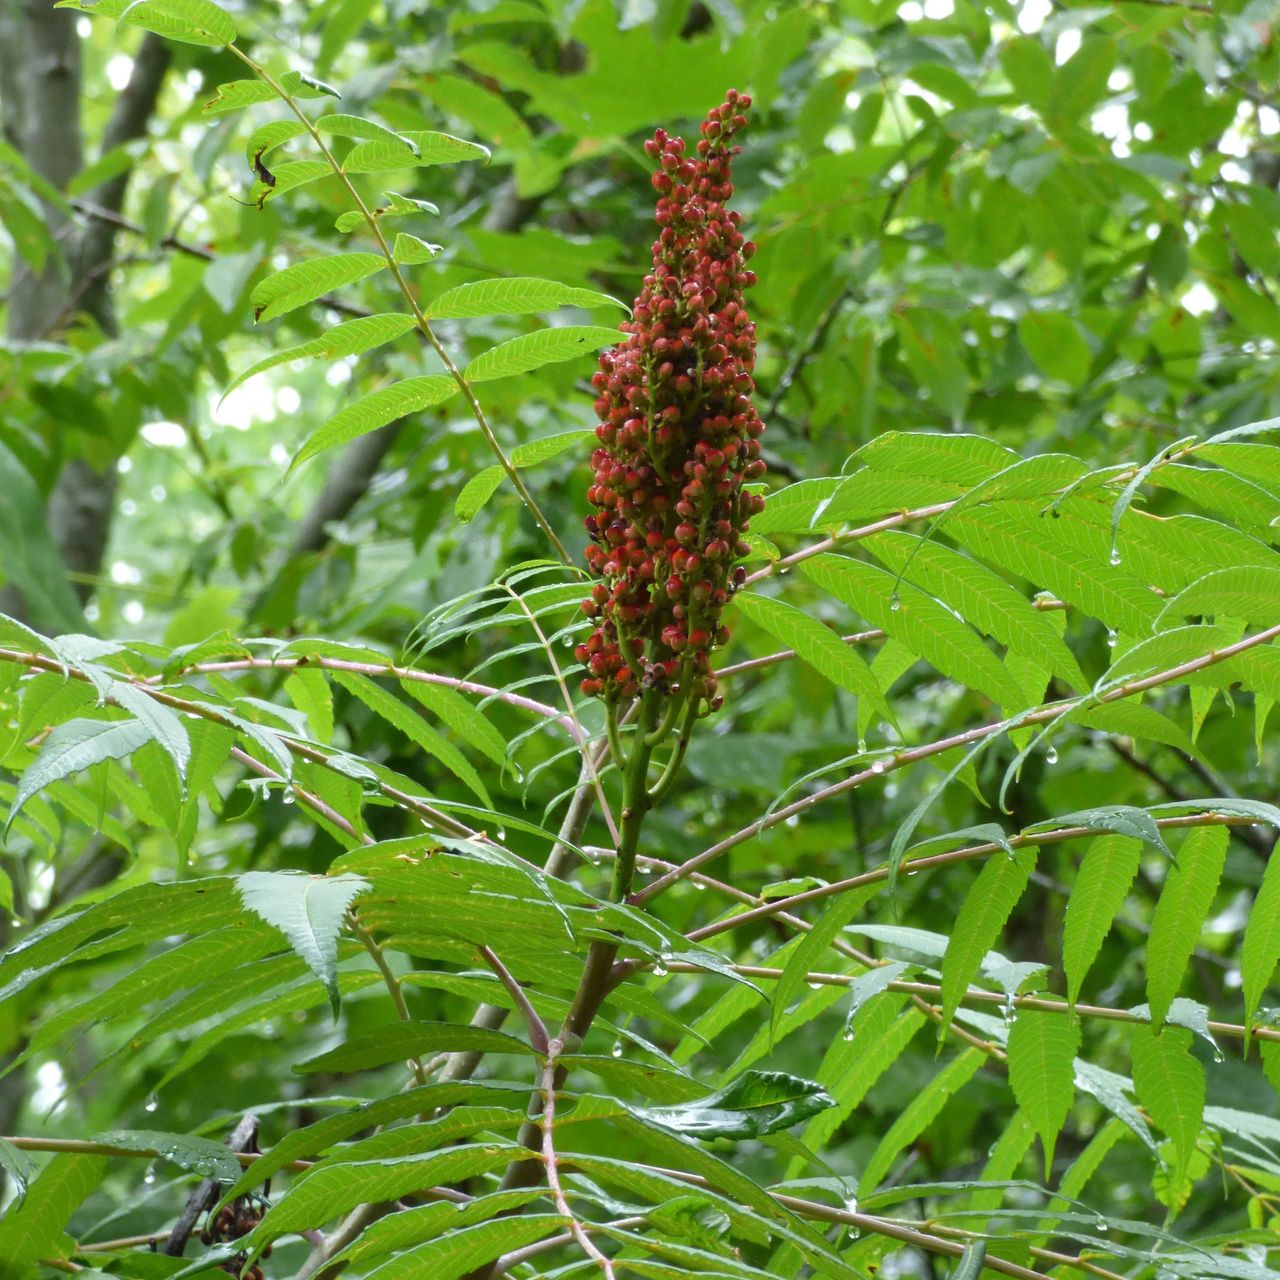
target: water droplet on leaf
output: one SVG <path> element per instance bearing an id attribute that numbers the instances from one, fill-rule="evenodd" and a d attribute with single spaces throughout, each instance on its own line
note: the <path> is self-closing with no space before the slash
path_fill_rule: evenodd
<path id="1" fill-rule="evenodd" d="M 1053 765 L 1058 762 L 1059 756 L 1056 748 L 1051 746 L 1046 753 L 1045 758 L 1046 764 Z"/>
<path id="2" fill-rule="evenodd" d="M 1113 548 L 1110 554 L 1109 563 L 1114 567 L 1121 565 L 1121 556 L 1118 550 Z"/>
<path id="3" fill-rule="evenodd" d="M 614 1041 L 611 1051 L 612 1057 L 616 1059 L 621 1057 L 623 1053 L 623 1046 L 621 1040 Z"/>
<path id="4" fill-rule="evenodd" d="M 900 610 L 901 606 L 901 601 L 897 592 L 894 592 L 890 598 L 889 606 L 891 611 L 896 612 Z"/>
<path id="5" fill-rule="evenodd" d="M 1117 645 L 1117 632 L 1113 629 L 1108 629 L 1106 642 L 1108 647 L 1113 648 Z"/>

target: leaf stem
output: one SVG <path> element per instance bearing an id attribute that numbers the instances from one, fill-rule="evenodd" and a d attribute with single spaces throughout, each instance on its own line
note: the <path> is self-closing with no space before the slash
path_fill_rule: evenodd
<path id="1" fill-rule="evenodd" d="M 360 921 L 354 909 L 347 912 L 348 925 L 369 954 L 382 976 L 398 1017 L 407 1023 L 412 1020 L 399 979 L 392 970 L 385 956 L 383 949 L 370 932 Z M 425 1086 L 428 1082 L 428 1077 L 420 1057 L 411 1057 L 409 1062 L 418 1086 Z"/>
<path id="2" fill-rule="evenodd" d="M 486 442 L 525 505 L 561 560 L 570 565 L 573 561 L 502 447 L 470 383 L 456 365 L 436 334 L 408 284 L 379 223 L 348 174 L 338 161 L 318 130 L 290 92 L 262 66 L 232 43 L 227 48 L 277 94 L 303 126 L 355 204 L 374 237 L 400 292 L 410 309 L 417 327 L 435 351 L 449 375 L 459 387 Z"/>

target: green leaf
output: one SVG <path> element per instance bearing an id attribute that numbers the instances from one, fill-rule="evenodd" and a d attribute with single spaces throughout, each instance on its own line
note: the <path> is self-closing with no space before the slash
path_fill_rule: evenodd
<path id="1" fill-rule="evenodd" d="M 134 0 L 119 17 L 122 24 L 137 26 L 179 42 L 208 46 L 223 46 L 233 44 L 238 35 L 234 22 L 228 13 L 210 0 Z"/>
<path id="2" fill-rule="evenodd" d="M 355 318 L 337 325 L 319 337 L 302 344 L 272 353 L 237 376 L 223 391 L 222 400 L 234 389 L 253 376 L 284 363 L 307 358 L 331 360 L 367 352 L 397 338 L 415 327 L 414 317 L 406 313 L 393 312 Z"/>
<path id="3" fill-rule="evenodd" d="M 442 246 L 430 243 L 408 233 L 401 232 L 396 235 L 393 250 L 393 255 L 397 262 L 403 265 L 414 265 L 433 260 L 442 250 Z"/>
<path id="4" fill-rule="evenodd" d="M 1280 958 L 1280 859 L 1274 849 L 1267 861 L 1261 884 L 1253 904 L 1245 931 L 1241 953 L 1241 968 L 1246 1024 L 1245 1049 L 1247 1053 L 1253 1020 Z"/>
<path id="5" fill-rule="evenodd" d="M 152 738 L 149 729 L 136 719 L 116 720 L 94 720 L 77 718 L 58 725 L 44 742 L 36 759 L 23 774 L 6 822 L 6 829 L 31 797 L 52 783 L 107 759 L 117 759 L 127 756 Z"/>
<path id="6" fill-rule="evenodd" d="M 1084 980 L 1138 872 L 1142 848 L 1141 840 L 1121 835 L 1107 835 L 1091 841 L 1067 901 L 1062 950 L 1069 1000 L 1073 1005 L 1078 998 Z"/>
<path id="7" fill-rule="evenodd" d="M 506 740 L 481 711 L 477 710 L 462 694 L 447 686 L 428 683 L 418 680 L 403 680 L 400 686 L 406 693 L 426 707 L 452 729 L 456 734 L 485 755 L 495 764 L 504 767 L 506 760 Z"/>
<path id="8" fill-rule="evenodd" d="M 44 513 L 44 501 L 30 475 L 14 453 L 4 443 L 0 443 L 0 489 L 4 494 L 4 501 L 0 503 L 0 581 L 11 583 L 23 596 L 29 622 L 52 633 L 82 630 L 85 625 L 84 616 L 68 580 L 63 562 L 50 534 Z"/>
<path id="9" fill-rule="evenodd" d="M 440 1214 L 442 1228 L 437 1238 L 398 1254 L 365 1274 L 366 1280 L 414 1280 L 428 1275 L 434 1280 L 458 1280 L 507 1253 L 544 1238 L 563 1229 L 564 1219 L 556 1214 L 525 1214 L 499 1218 L 469 1226 L 456 1227 L 455 1220 L 459 1210 L 450 1207 L 449 1216 Z"/>
<path id="10" fill-rule="evenodd" d="M 305 133 L 303 125 L 297 120 L 285 119 L 270 121 L 254 130 L 247 142 L 245 148 L 246 159 L 251 168 L 268 154 L 286 142 Z M 204 110 L 209 111 L 209 105 Z"/>
<path id="11" fill-rule="evenodd" d="M 985 694 L 994 701 L 1013 709 L 1023 704 L 1023 697 L 1004 666 L 968 625 L 926 593 L 878 567 L 846 556 L 824 554 L 804 561 L 801 568 L 805 575 L 867 620 L 901 642 L 943 674 Z"/>
<path id="12" fill-rule="evenodd" d="M 248 872 L 236 877 L 236 886 L 245 907 L 282 932 L 294 950 L 323 984 L 328 993 L 335 1020 L 339 1011 L 339 992 L 337 982 L 337 941 L 347 910 L 354 899 L 369 888 L 368 882 L 355 875 L 324 877 L 292 872 Z"/>
<path id="13" fill-rule="evenodd" d="M 344 687 L 376 714 L 403 734 L 457 777 L 489 808 L 493 808 L 493 802 L 481 777 L 462 753 L 427 723 L 419 712 L 366 676 L 351 672 L 335 671 L 333 675 L 334 682 Z"/>
<path id="14" fill-rule="evenodd" d="M 1157 1029 L 1163 1022 L 1173 999 L 1177 994 L 1187 964 L 1199 940 L 1201 928 L 1212 905 L 1223 870 L 1229 835 L 1228 828 L 1208 826 L 1189 829 L 1178 851 L 1177 865 L 1170 868 L 1154 912 L 1146 949 L 1147 991 L 1154 1025 Z"/>
<path id="15" fill-rule="evenodd" d="M 1076 323 L 1064 313 L 1027 312 L 1018 323 L 1018 336 L 1031 358 L 1048 377 L 1060 380 L 1073 387 L 1080 387 L 1087 378 L 1092 358 L 1089 347 Z"/>
<path id="16" fill-rule="evenodd" d="M 866 1195 L 881 1183 L 902 1151 L 917 1139 L 937 1116 L 950 1098 L 969 1081 L 987 1059 L 980 1049 L 970 1048 L 952 1060 L 922 1088 L 918 1090 L 897 1116 L 864 1166 L 859 1177 L 859 1191 Z"/>
<path id="17" fill-rule="evenodd" d="M 503 1168 L 524 1149 L 507 1145 L 490 1144 L 455 1148 L 425 1156 L 414 1155 L 382 1160 L 321 1165 L 293 1183 L 283 1197 L 271 1207 L 252 1233 L 244 1241 L 244 1246 L 254 1254 L 280 1236 L 318 1227 L 361 1204 L 395 1201 L 401 1196 L 440 1184 L 448 1184 Z"/>
<path id="18" fill-rule="evenodd" d="M 380 140 L 407 147 L 412 151 L 412 145 L 405 142 L 401 135 L 386 127 L 366 118 L 349 114 L 331 113 L 316 117 L 314 123 L 317 131 L 339 137 L 369 140 Z"/>
<path id="19" fill-rule="evenodd" d="M 337 1048 L 298 1064 L 293 1070 L 302 1074 L 321 1072 L 345 1073 L 366 1070 L 425 1053 L 479 1051 L 487 1053 L 512 1053 L 527 1055 L 533 1052 L 524 1041 L 498 1031 L 445 1023 L 409 1021 L 390 1024 L 368 1034 L 356 1037 Z"/>
<path id="20" fill-rule="evenodd" d="M 0 1267 L 7 1276 L 22 1277 L 37 1261 L 52 1257 L 65 1257 L 63 1234 L 72 1215 L 94 1191 L 106 1172 L 108 1162 L 104 1157 L 75 1154 L 60 1154 L 54 1156 L 28 1188 L 27 1196 L 20 1205 L 9 1207 L 0 1223 Z"/>
<path id="21" fill-rule="evenodd" d="M 385 268 L 386 262 L 382 255 L 369 253 L 346 253 L 311 259 L 293 264 L 267 277 L 256 285 L 250 296 L 256 323 L 264 322 L 321 298 L 335 289 L 367 277 Z"/>
<path id="22" fill-rule="evenodd" d="M 1168 1026 L 1158 1032 L 1154 1028 L 1140 1027 L 1135 1030 L 1131 1042 L 1134 1087 L 1139 1100 L 1157 1126 L 1172 1139 L 1177 1153 L 1177 1164 L 1172 1172 L 1175 1183 L 1181 1183 L 1186 1176 L 1199 1136 L 1205 1104 L 1205 1080 L 1203 1068 L 1190 1051 L 1193 1032 L 1183 1028 Z"/>
<path id="23" fill-rule="evenodd" d="M 473 161 L 489 162 L 492 154 L 487 147 L 440 132 L 432 131 L 402 131 L 399 136 L 410 142 L 416 151 L 416 165 L 423 166 Z"/>
<path id="24" fill-rule="evenodd" d="M 959 907 L 943 959 L 941 986 L 944 1018 L 939 1027 L 939 1038 L 943 1035 L 971 982 L 977 974 L 988 951 L 993 948 L 1005 924 L 1025 889 L 1036 860 L 1035 849 L 1020 849 L 1013 858 L 997 853 L 988 860 Z"/>
<path id="25" fill-rule="evenodd" d="M 548 364 L 578 359 L 594 351 L 617 344 L 622 336 L 618 330 L 594 326 L 564 326 L 543 329 L 514 338 L 482 353 L 471 361 L 463 371 L 466 379 L 474 383 L 526 373 Z"/>
<path id="26" fill-rule="evenodd" d="M 625 304 L 608 294 L 532 277 L 512 277 L 486 280 L 457 286 L 444 292 L 427 305 L 424 312 L 429 319 L 471 318 L 492 315 L 521 315 L 548 312 L 563 306 L 573 306 L 587 309 L 608 306 L 626 308 Z"/>
<path id="27" fill-rule="evenodd" d="M 776 1039 L 782 1016 L 795 998 L 802 992 L 808 973 L 817 967 L 818 962 L 841 930 L 878 890 L 878 885 L 867 885 L 862 889 L 842 893 L 834 903 L 827 902 L 822 914 L 793 950 L 774 989 L 771 1002 L 771 1034 Z"/>
<path id="28" fill-rule="evenodd" d="M 444 402 L 458 392 L 458 383 L 449 375 L 427 375 L 403 380 L 369 394 L 340 411 L 309 436 L 290 464 L 290 473 L 304 462 L 322 452 L 366 434 L 397 419 Z"/>
<path id="29" fill-rule="evenodd" d="M 1028 833 L 1063 827 L 1082 827 L 1090 830 L 1107 831 L 1139 840 L 1152 847 L 1172 861 L 1173 857 L 1154 819 L 1147 810 L 1128 805 L 1108 805 L 1061 815 L 1025 828 Z"/>
<path id="30" fill-rule="evenodd" d="M 12 1205 L 15 1210 L 21 1207 L 26 1194 L 27 1186 L 36 1175 L 38 1167 L 30 1156 L 5 1138 L 0 1138 L 0 1167 L 13 1193 Z"/>
<path id="31" fill-rule="evenodd" d="M 191 754 L 191 744 L 185 723 L 174 710 L 152 697 L 136 685 L 120 681 L 111 681 L 108 695 L 115 703 L 133 715 L 148 731 L 152 739 L 157 742 L 174 763 L 179 779 L 184 785 Z"/>
<path id="32" fill-rule="evenodd" d="M 746 1071 L 727 1086 L 703 1098 L 674 1106 L 653 1108 L 627 1108 L 636 1117 L 683 1135 L 704 1138 L 754 1139 L 792 1127 L 836 1104 L 819 1084 L 779 1072 Z"/>
<path id="33" fill-rule="evenodd" d="M 218 85 L 215 97 L 204 103 L 201 110 L 204 115 L 214 115 L 241 109 L 258 103 L 276 100 L 277 96 L 274 90 L 265 82 L 253 79 L 244 79 Z M 287 136 L 296 136 L 304 131 L 300 123 Z"/>
<path id="34" fill-rule="evenodd" d="M 839 687 L 866 701 L 883 720 L 892 721 L 893 717 L 883 692 L 864 659 L 831 630 L 799 609 L 785 602 L 753 592 L 741 592 L 734 599 L 735 606 L 744 616 L 794 650 L 800 658 Z"/>
<path id="35" fill-rule="evenodd" d="M 1069 1012 L 1059 1013 L 1035 1009 L 1023 1009 L 1018 1012 L 1008 1036 L 1008 1066 L 1010 1085 L 1018 1104 L 1036 1128 L 1044 1151 L 1046 1179 L 1050 1177 L 1055 1143 L 1070 1110 L 1074 1095 L 1074 1076 L 1073 1061 L 1080 1047 L 1080 1027 L 1075 1015 Z"/>
<path id="36" fill-rule="evenodd" d="M 454 509 L 455 516 L 464 523 L 470 522 L 480 511 L 501 485 L 505 472 L 500 465 L 495 464 L 484 468 L 471 477 L 459 492 L 455 500 Z"/>
<path id="37" fill-rule="evenodd" d="M 978 1280 L 983 1270 L 987 1249 L 987 1242 L 983 1240 L 975 1240 L 966 1245 L 959 1261 L 951 1274 L 950 1280 Z"/>
<path id="38" fill-rule="evenodd" d="M 155 1154 L 180 1168 L 223 1183 L 233 1183 L 240 1177 L 241 1167 L 235 1156 L 224 1143 L 193 1135 L 147 1130 L 116 1130 L 94 1135 L 91 1140 L 123 1151 Z"/>
<path id="39" fill-rule="evenodd" d="M 1280 567 L 1268 568 L 1250 566 L 1218 570 L 1196 579 L 1165 605 L 1156 626 L 1166 625 L 1166 619 L 1182 619 L 1190 616 L 1223 617 L 1237 619 L 1249 624 L 1265 626 L 1275 625 L 1276 601 L 1280 596 Z"/>

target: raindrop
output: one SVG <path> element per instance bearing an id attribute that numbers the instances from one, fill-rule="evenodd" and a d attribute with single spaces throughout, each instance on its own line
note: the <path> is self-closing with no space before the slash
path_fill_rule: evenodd
<path id="1" fill-rule="evenodd" d="M 822 982 L 811 981 L 806 983 L 806 984 L 810 990 L 818 991 L 822 989 L 824 985 Z"/>
<path id="2" fill-rule="evenodd" d="M 621 1057 L 623 1053 L 623 1045 L 620 1040 L 616 1040 L 613 1045 L 611 1051 L 612 1057 L 616 1059 Z"/>
<path id="3" fill-rule="evenodd" d="M 865 738 L 860 738 L 858 742 L 858 753 L 861 754 L 866 753 L 868 746 Z"/>
<path id="4" fill-rule="evenodd" d="M 850 1196 L 845 1202 L 844 1208 L 847 1213 L 858 1213 L 858 1202 L 856 1196 Z"/>
<path id="5" fill-rule="evenodd" d="M 672 957 L 670 953 L 664 950 L 657 957 L 655 962 L 653 971 L 656 976 L 665 976 L 668 972 L 668 966 L 671 961 Z"/>
<path id="6" fill-rule="evenodd" d="M 854 1039 L 854 1033 L 852 1028 L 847 1028 L 843 1034 L 842 1038 L 845 1043 L 852 1043 Z"/>
<path id="7" fill-rule="evenodd" d="M 151 1094 L 147 1098 L 144 1104 L 144 1110 L 149 1113 L 154 1113 L 158 1108 L 158 1099 L 155 1094 Z"/>
<path id="8" fill-rule="evenodd" d="M 144 1183 L 149 1186 L 154 1184 L 156 1177 L 154 1169 L 149 1167 L 144 1174 Z"/>
<path id="9" fill-rule="evenodd" d="M 1109 558 L 1109 563 L 1114 567 L 1121 565 L 1121 556 L 1118 549 L 1113 548 Z"/>
<path id="10" fill-rule="evenodd" d="M 1213 1061 L 1216 1063 L 1223 1063 L 1226 1059 L 1224 1054 L 1220 1048 L 1215 1044 L 1212 1051 Z"/>
<path id="11" fill-rule="evenodd" d="M 1046 764 L 1053 765 L 1058 762 L 1059 757 L 1056 747 L 1050 746 L 1045 756 Z"/>
<path id="12" fill-rule="evenodd" d="M 292 791 L 285 790 L 282 794 L 281 800 L 283 805 L 293 805 L 295 798 Z"/>
<path id="13" fill-rule="evenodd" d="M 900 610 L 901 606 L 901 601 L 897 592 L 894 592 L 890 598 L 889 606 L 891 611 L 896 612 Z"/>
<path id="14" fill-rule="evenodd" d="M 1003 1008 L 1003 1014 L 1006 1024 L 1011 1023 L 1016 1019 L 1016 1011 L 1015 996 L 1013 992 L 1006 993 Z"/>
<path id="15" fill-rule="evenodd" d="M 1104 1217 L 1100 1216 L 1095 1219 L 1094 1227 L 1097 1231 L 1104 1234 L 1108 1232 L 1109 1228 L 1109 1223 Z"/>
<path id="16" fill-rule="evenodd" d="M 1117 632 L 1113 629 L 1108 629 L 1106 642 L 1108 647 L 1113 648 L 1117 645 Z"/>
<path id="17" fill-rule="evenodd" d="M 498 828 L 496 832 L 496 839 L 501 840 L 506 840 L 506 833 L 505 828 Z"/>
<path id="18" fill-rule="evenodd" d="M 694 887 L 698 892 L 703 892 L 708 888 L 704 881 L 695 879 L 694 882 Z"/>
<path id="19" fill-rule="evenodd" d="M 870 767 L 871 774 L 879 775 L 884 773 L 889 765 L 883 760 L 876 760 Z"/>

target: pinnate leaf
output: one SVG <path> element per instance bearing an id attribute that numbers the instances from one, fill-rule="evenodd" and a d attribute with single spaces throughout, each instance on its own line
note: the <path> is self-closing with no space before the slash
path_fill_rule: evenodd
<path id="1" fill-rule="evenodd" d="M 626 307 L 618 299 L 603 293 L 534 277 L 513 277 L 486 280 L 457 286 L 442 293 L 426 307 L 425 313 L 429 319 L 471 318 L 492 315 L 524 315 L 551 311 L 563 306 L 574 306 L 583 308 L 610 307 Z"/>
<path id="2" fill-rule="evenodd" d="M 310 259 L 293 264 L 267 277 L 256 285 L 250 296 L 255 322 L 261 323 L 281 315 L 322 297 L 335 289 L 362 279 L 384 268 L 387 262 L 381 255 L 369 253 L 345 253 Z"/>
<path id="3" fill-rule="evenodd" d="M 1126 836 L 1111 834 L 1092 840 L 1082 862 L 1066 907 L 1063 943 L 1063 965 L 1067 980 L 1068 998 L 1073 1003 L 1077 1000 L 1084 980 L 1137 874 L 1142 848 L 1141 840 Z"/>

